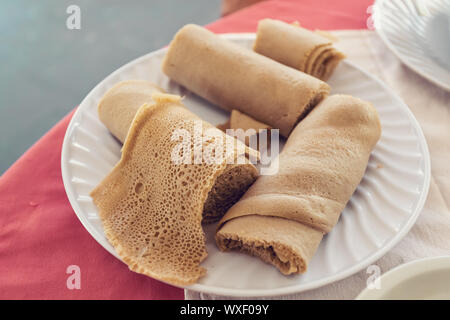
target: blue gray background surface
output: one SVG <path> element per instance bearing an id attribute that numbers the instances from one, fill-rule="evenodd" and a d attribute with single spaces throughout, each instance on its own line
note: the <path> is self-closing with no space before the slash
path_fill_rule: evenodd
<path id="1" fill-rule="evenodd" d="M 33 144 L 55 124 L 81 102 L 84 97 L 99 81 L 124 64 L 142 55 L 167 45 L 176 31 L 186 23 L 206 24 L 219 18 L 220 0 L 135 0 L 131 1 L 115 0 L 38 0 L 0 0 L 0 175 Z M 70 5 L 80 6 L 81 16 L 81 30 L 69 30 L 66 26 L 66 21 L 69 15 L 65 12 Z"/>

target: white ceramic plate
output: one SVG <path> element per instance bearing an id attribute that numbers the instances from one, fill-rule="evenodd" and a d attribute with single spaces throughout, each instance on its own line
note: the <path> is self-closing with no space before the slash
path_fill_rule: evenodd
<path id="1" fill-rule="evenodd" d="M 360 300 L 434 300 L 450 300 L 450 255 L 443 257 L 436 257 L 423 259 L 404 264 L 392 270 L 381 276 L 379 289 L 366 289 L 356 298 Z"/>
<path id="2" fill-rule="evenodd" d="M 375 28 L 385 43 L 399 58 L 402 62 L 421 75 L 446 90 L 450 90 L 450 0 L 376 0 L 373 17 Z"/>
<path id="3" fill-rule="evenodd" d="M 334 93 L 344 93 L 353 95 L 372 102 L 378 111 L 381 119 L 383 134 L 372 155 L 364 178 L 349 202 L 335 228 L 325 237 L 310 264 L 307 274 L 285 277 L 273 267 L 255 258 L 239 253 L 222 253 L 217 249 L 213 239 L 215 225 L 205 228 L 208 256 L 202 265 L 208 269 L 207 275 L 189 289 L 215 294 L 239 296 L 266 296 L 292 293 L 318 287 L 349 276 L 363 269 L 381 257 L 403 237 L 415 222 L 425 201 L 430 181 L 430 163 L 426 142 L 418 123 L 402 100 L 375 78 L 348 62 L 343 62 L 329 81 Z M 128 79 L 144 79 L 154 82 L 169 92 L 185 95 L 184 104 L 204 119 L 214 124 L 226 122 L 228 114 L 172 82 L 161 72 L 160 65 L 166 49 L 162 49 L 137 59 L 117 70 L 97 85 L 85 98 L 74 115 L 68 127 L 62 148 L 62 175 L 68 198 L 77 215 L 87 230 L 104 248 L 117 257 L 113 248 L 106 239 L 95 207 L 88 193 L 110 172 L 119 159 L 121 146 L 111 135 L 98 118 L 96 108 L 101 96 L 117 82 Z M 231 34 L 224 37 L 250 48 L 255 34 Z"/>

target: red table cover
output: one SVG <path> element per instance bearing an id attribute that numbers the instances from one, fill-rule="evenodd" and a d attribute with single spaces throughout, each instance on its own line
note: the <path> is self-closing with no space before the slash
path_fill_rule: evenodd
<path id="1" fill-rule="evenodd" d="M 128 270 L 127 266 L 112 256 L 98 244 L 82 226 L 70 205 L 65 193 L 61 175 L 60 156 L 64 134 L 73 113 L 71 112 L 38 141 L 8 170 L 0 177 L 0 299 L 184 299 L 183 290 Z M 235 32 L 254 32 L 259 19 L 268 17 L 280 19 L 290 22 L 298 20 L 303 27 L 322 29 L 362 29 L 367 27 L 368 9 L 373 0 L 274 0 L 262 2 L 239 11 L 207 26 L 213 31 L 218 33 Z M 67 282 L 73 271 L 69 267 L 73 265 L 78 266 L 80 271 L 80 289 L 68 289 Z"/>

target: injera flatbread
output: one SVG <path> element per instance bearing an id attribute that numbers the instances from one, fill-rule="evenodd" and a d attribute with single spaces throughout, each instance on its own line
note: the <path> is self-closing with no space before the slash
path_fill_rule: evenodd
<path id="1" fill-rule="evenodd" d="M 242 47 L 217 35 L 197 25 L 187 25 L 178 31 L 171 43 L 163 62 L 163 72 L 173 80 L 184 86 L 191 91 L 226 110 L 237 110 L 275 129 L 279 129 L 282 136 L 287 137 L 298 122 L 306 116 L 308 112 L 328 94 L 330 89 L 328 85 L 318 79 Z"/>
<path id="2" fill-rule="evenodd" d="M 371 104 L 347 95 L 335 95 L 327 98 L 316 107 L 293 131 L 279 157 L 279 171 L 274 175 L 260 176 L 241 199 L 225 215 L 219 223 L 216 240 L 221 251 L 234 249 L 253 254 L 275 265 L 283 274 L 304 273 L 324 234 L 328 233 L 337 222 L 340 214 L 364 175 L 370 154 L 381 134 L 381 128 L 377 112 Z"/>
<path id="3" fill-rule="evenodd" d="M 100 101 L 98 107 L 98 112 L 99 118 L 116 138 L 122 143 L 125 141 L 126 135 L 131 125 L 133 119 L 139 108 L 145 103 L 152 103 L 151 95 L 156 92 L 164 93 L 163 89 L 150 82 L 142 80 L 126 80 L 118 83 L 106 92 Z"/>
<path id="4" fill-rule="evenodd" d="M 233 136 L 239 139 L 244 142 L 248 147 L 253 136 L 255 136 L 254 142 L 256 142 L 256 146 L 251 146 L 253 149 L 261 151 L 258 148 L 260 144 L 258 142 L 260 138 L 259 135 L 262 129 L 266 135 L 266 147 L 270 146 L 270 131 L 271 127 L 269 125 L 259 122 L 247 115 L 236 110 L 232 110 L 229 120 L 225 123 L 218 125 L 217 128 L 227 133 L 227 130 L 233 130 L 232 135 Z M 243 136 L 236 134 L 235 130 L 239 130 L 240 128 L 243 132 Z M 253 135 L 249 133 L 254 132 Z"/>
<path id="5" fill-rule="evenodd" d="M 99 118 L 112 133 L 122 142 L 124 141 L 132 122 L 139 107 L 146 103 L 153 103 L 152 94 L 164 91 L 152 83 L 141 80 L 126 80 L 118 83 L 106 92 L 99 103 L 98 108 Z M 217 179 L 213 188 L 205 203 L 203 215 L 204 215 L 203 223 L 210 223 L 218 221 L 232 204 L 237 201 L 242 194 L 245 184 L 251 183 L 249 178 L 257 175 L 257 169 L 245 158 L 245 164 L 228 164 L 224 174 Z M 248 155 L 253 155 L 256 162 L 259 157 L 257 151 L 247 148 Z M 253 173 L 250 177 L 247 173 Z"/>

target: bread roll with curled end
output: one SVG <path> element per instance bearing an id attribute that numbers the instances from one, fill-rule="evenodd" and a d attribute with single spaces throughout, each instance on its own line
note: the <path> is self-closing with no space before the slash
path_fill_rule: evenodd
<path id="1" fill-rule="evenodd" d="M 126 80 L 118 83 L 105 93 L 98 106 L 99 118 L 111 132 L 119 141 L 124 142 L 132 122 L 138 110 L 142 105 L 147 103 L 150 107 L 155 105 L 152 98 L 154 94 L 163 93 L 162 89 L 150 82 L 142 80 Z M 244 163 L 227 165 L 225 172 L 217 178 L 214 186 L 205 203 L 203 215 L 204 215 L 203 223 L 208 223 L 217 222 L 223 215 L 232 203 L 236 202 L 242 194 L 241 185 L 246 179 L 251 178 L 244 185 L 258 175 L 257 170 L 253 165 L 248 158 L 251 154 L 256 161 L 259 156 L 258 151 L 247 148 L 247 152 L 246 156 L 242 157 Z M 250 173 L 252 175 L 241 174 L 239 172 Z"/>
<path id="2" fill-rule="evenodd" d="M 140 80 L 127 80 L 118 83 L 115 85 L 105 93 L 99 103 L 97 111 L 100 119 L 114 136 L 121 142 L 124 142 L 133 119 L 136 114 L 138 109 L 145 103 L 152 104 L 152 93 L 164 93 L 164 90 L 151 82 Z"/>
<path id="3" fill-rule="evenodd" d="M 323 235 L 327 233 L 334 227 L 347 203 L 363 177 L 372 150 L 380 138 L 381 128 L 377 111 L 370 103 L 345 95 L 333 95 L 323 101 L 294 129 L 279 156 L 279 171 L 274 175 L 260 176 L 239 201 L 231 207 L 219 223 L 216 235 L 217 246 L 222 250 L 239 250 L 259 257 L 265 261 L 274 264 L 283 274 L 304 273 L 309 262 L 320 243 Z"/>

